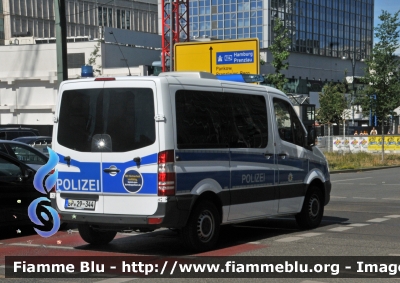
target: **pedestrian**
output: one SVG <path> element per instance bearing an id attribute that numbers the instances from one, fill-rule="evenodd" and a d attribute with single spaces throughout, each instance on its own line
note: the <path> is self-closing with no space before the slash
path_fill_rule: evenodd
<path id="1" fill-rule="evenodd" d="M 376 131 L 375 127 L 373 127 L 370 133 L 370 135 L 377 135 L 377 129 Z"/>
<path id="2" fill-rule="evenodd" d="M 354 135 L 358 135 L 357 129 L 356 131 L 355 129 Z"/>

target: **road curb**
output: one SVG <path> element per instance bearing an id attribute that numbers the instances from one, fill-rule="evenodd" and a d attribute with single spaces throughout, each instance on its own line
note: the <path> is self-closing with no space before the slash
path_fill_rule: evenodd
<path id="1" fill-rule="evenodd" d="M 334 170 L 330 171 L 330 174 L 345 173 L 361 172 L 366 171 L 370 171 L 386 169 L 395 168 L 399 168 L 400 166 L 400 165 L 396 165 L 392 166 L 386 166 L 378 167 L 364 168 L 352 169 L 338 170 Z"/>

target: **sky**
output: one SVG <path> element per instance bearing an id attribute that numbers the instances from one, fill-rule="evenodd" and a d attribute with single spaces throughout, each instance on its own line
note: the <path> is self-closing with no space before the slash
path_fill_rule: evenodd
<path id="1" fill-rule="evenodd" d="M 380 23 L 379 18 L 378 18 L 382 11 L 383 10 L 385 10 L 392 14 L 400 10 L 400 0 L 375 0 L 374 19 L 374 23 L 375 27 Z M 400 55 L 400 47 L 395 53 L 399 55 Z M 400 38 L 399 41 L 400 43 Z"/>

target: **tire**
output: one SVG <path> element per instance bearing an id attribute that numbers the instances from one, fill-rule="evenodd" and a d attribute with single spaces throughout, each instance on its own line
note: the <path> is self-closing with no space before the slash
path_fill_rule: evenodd
<path id="1" fill-rule="evenodd" d="M 95 245 L 103 245 L 107 244 L 113 240 L 116 235 L 117 231 L 105 231 L 93 229 L 90 225 L 84 224 L 79 224 L 78 226 L 78 230 L 80 235 L 84 241 L 90 244 Z"/>
<path id="2" fill-rule="evenodd" d="M 324 203 L 323 196 L 321 191 L 318 187 L 314 186 L 309 188 L 307 193 L 305 197 L 302 209 L 300 213 L 296 215 L 296 220 L 301 229 L 312 229 L 318 227 L 322 219 L 324 211 Z"/>
<path id="3" fill-rule="evenodd" d="M 216 207 L 212 202 L 208 201 L 203 201 L 196 205 L 190 216 L 186 225 L 181 231 L 181 235 L 183 242 L 187 248 L 193 251 L 198 252 L 202 252 L 210 250 L 215 246 L 218 240 L 220 229 L 221 217 Z"/>

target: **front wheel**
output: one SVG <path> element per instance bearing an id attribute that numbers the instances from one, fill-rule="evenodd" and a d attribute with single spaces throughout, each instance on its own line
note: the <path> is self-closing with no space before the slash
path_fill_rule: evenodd
<path id="1" fill-rule="evenodd" d="M 190 216 L 186 225 L 181 232 L 182 239 L 185 245 L 190 249 L 197 252 L 202 252 L 207 251 L 213 248 L 216 244 L 218 239 L 220 228 L 221 217 L 217 209 L 213 203 L 209 201 L 203 201 L 196 205 Z"/>
<path id="2" fill-rule="evenodd" d="M 312 229 L 318 227 L 322 219 L 324 211 L 324 205 L 323 196 L 321 191 L 318 187 L 314 186 L 310 187 L 305 197 L 302 209 L 300 213 L 296 215 L 296 220 L 301 229 Z"/>
<path id="3" fill-rule="evenodd" d="M 95 245 L 103 245 L 107 244 L 113 240 L 117 233 L 116 231 L 109 231 L 99 230 L 93 229 L 90 225 L 84 224 L 79 224 L 78 226 L 78 230 L 80 235 L 84 241 L 90 244 Z"/>

